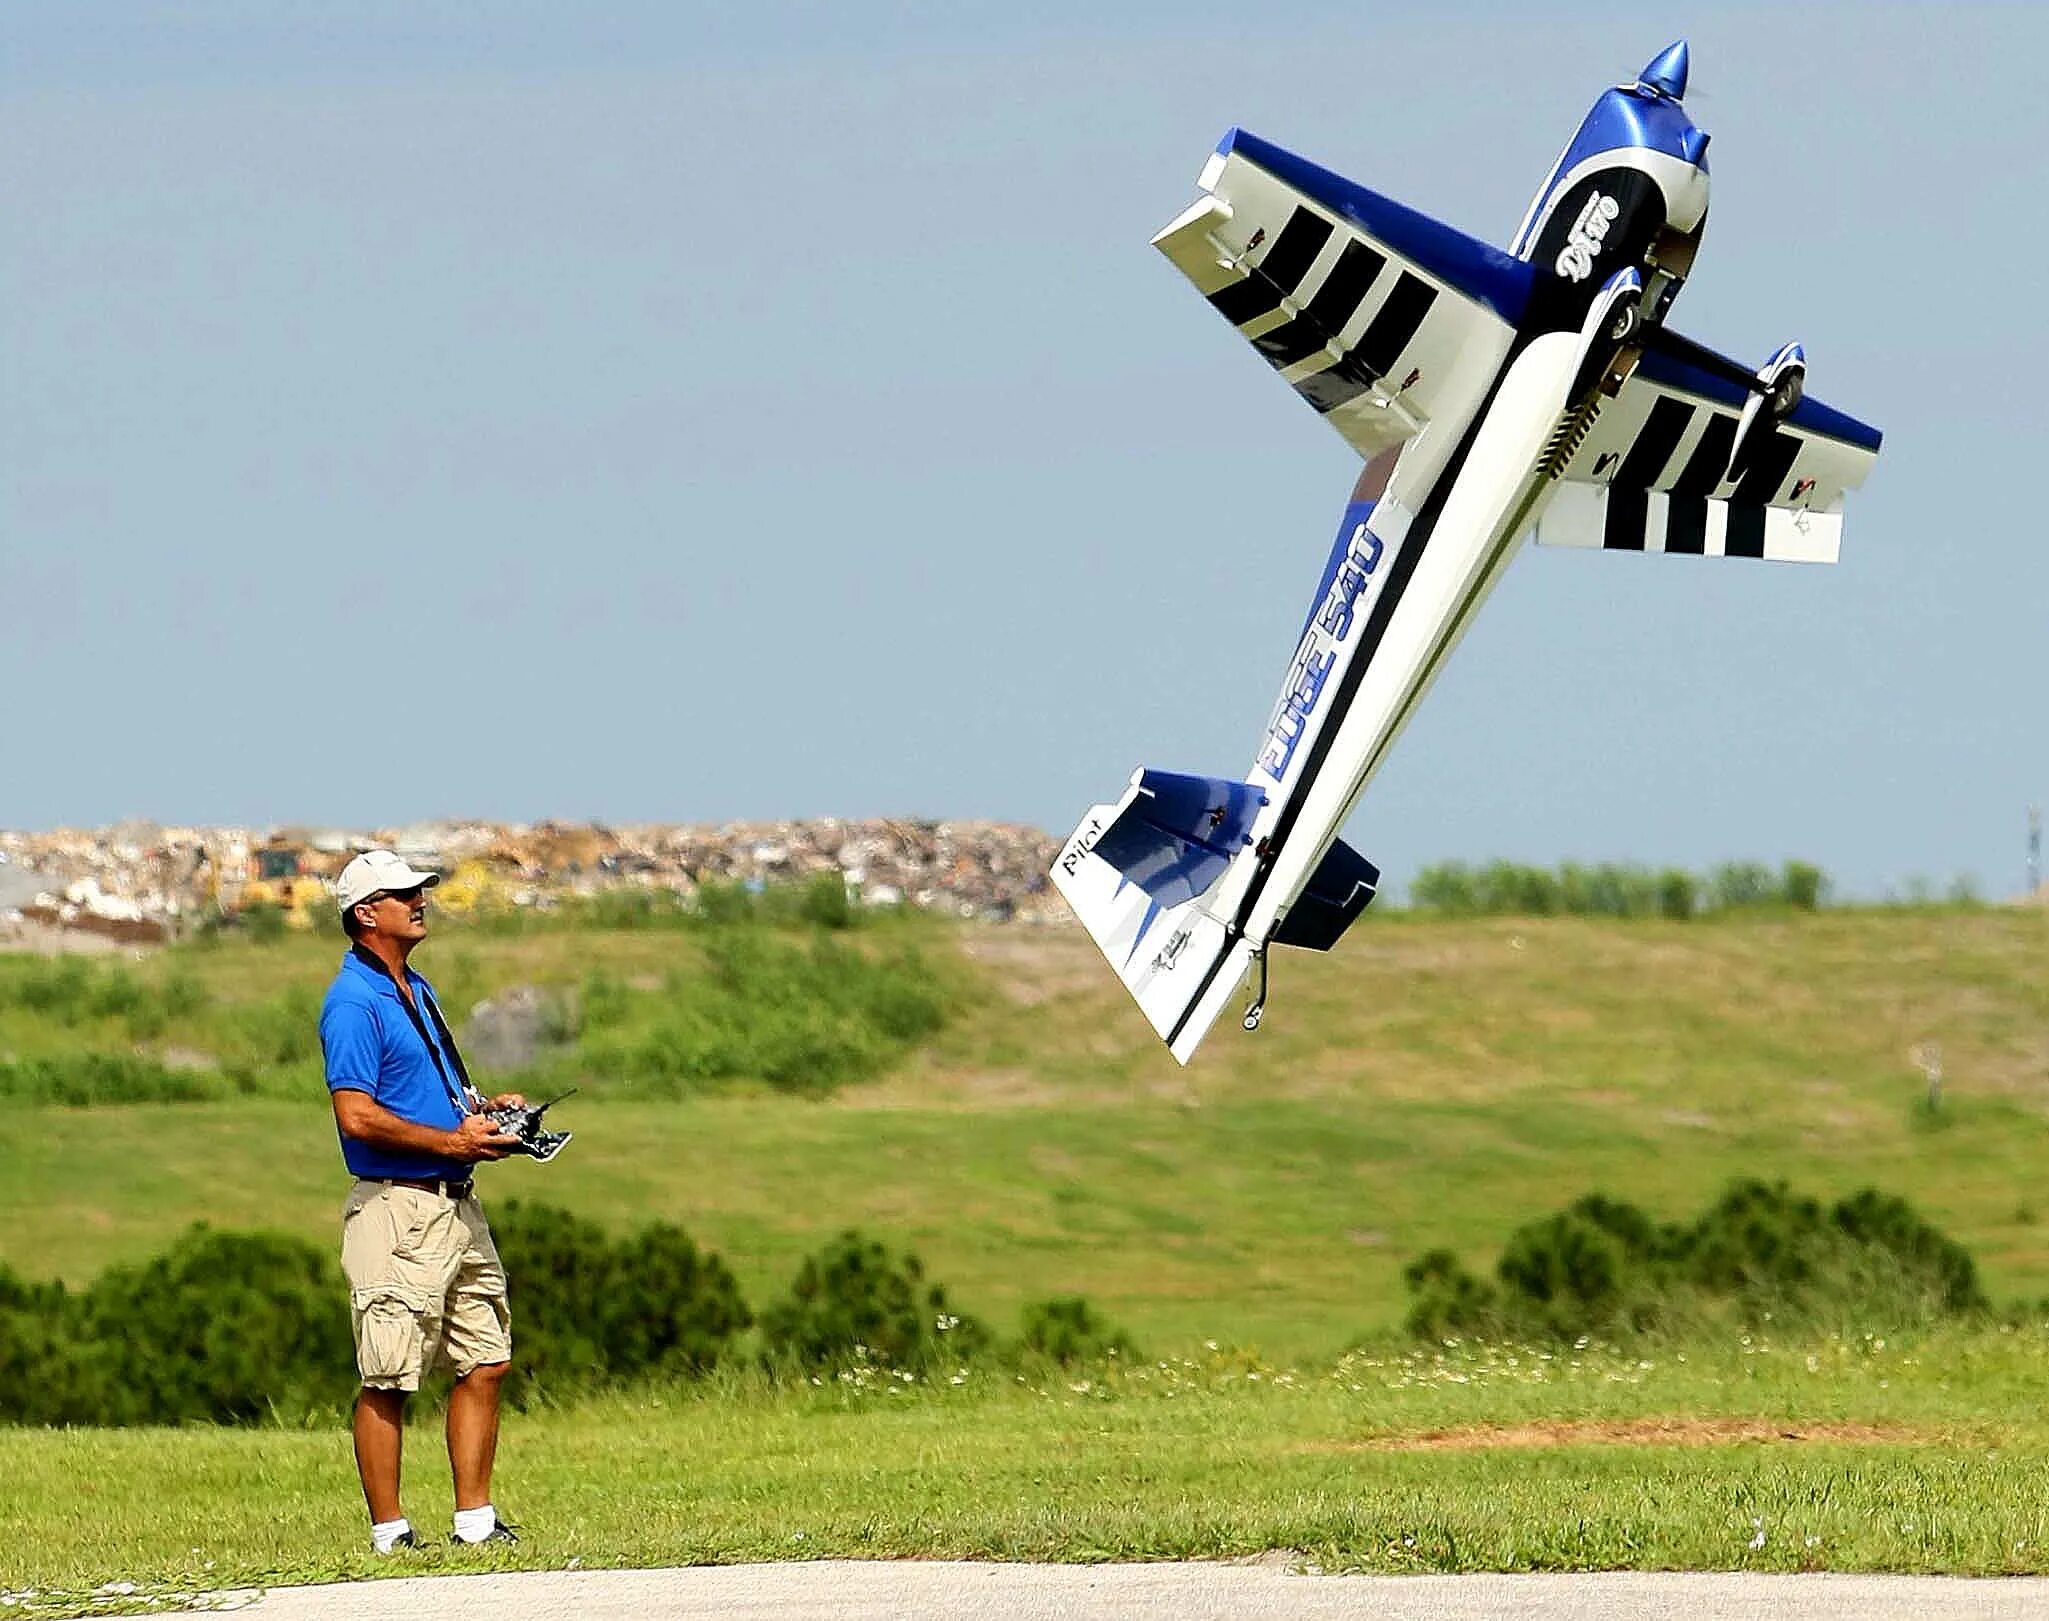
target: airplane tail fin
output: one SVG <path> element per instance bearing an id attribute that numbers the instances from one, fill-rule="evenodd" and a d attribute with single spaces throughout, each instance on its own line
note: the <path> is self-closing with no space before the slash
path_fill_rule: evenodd
<path id="1" fill-rule="evenodd" d="M 1053 880 L 1154 1027 L 1184 1064 L 1242 975 L 1252 950 L 1206 910 L 1205 900 L 1250 840 L 1250 830 L 1267 797 L 1252 784 L 1140 768 L 1116 803 L 1093 806 L 1064 847 L 1052 871 Z"/>
<path id="2" fill-rule="evenodd" d="M 1341 840 L 1334 840 L 1272 937 L 1272 943 L 1328 952 L 1376 895 L 1380 877 L 1379 869 Z"/>

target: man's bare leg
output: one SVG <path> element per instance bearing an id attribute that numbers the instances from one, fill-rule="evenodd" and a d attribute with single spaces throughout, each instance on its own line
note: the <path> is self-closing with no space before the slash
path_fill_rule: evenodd
<path id="1" fill-rule="evenodd" d="M 355 1453 L 366 1502 L 373 1524 L 401 1520 L 399 1485 L 406 1391 L 365 1388 L 360 1393 L 354 1410 L 353 1431 Z"/>
<path id="2" fill-rule="evenodd" d="M 491 1503 L 491 1480 L 499 1428 L 500 1388 L 510 1363 L 481 1364 L 456 1381 L 450 1395 L 447 1416 L 447 1443 L 454 1480 L 456 1510 L 480 1508 Z"/>

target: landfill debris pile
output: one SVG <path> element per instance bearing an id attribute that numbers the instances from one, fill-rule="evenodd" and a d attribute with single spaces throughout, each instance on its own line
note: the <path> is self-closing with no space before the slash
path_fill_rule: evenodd
<path id="1" fill-rule="evenodd" d="M 1068 915 L 1046 877 L 1059 842 L 1038 829 L 997 822 L 829 819 L 708 826 L 652 824 L 615 827 L 555 822 L 521 825 L 456 820 L 368 830 L 165 826 L 134 821 L 99 830 L 0 831 L 0 945 L 13 927 L 83 931 L 130 945 L 175 937 L 207 918 L 276 907 L 292 923 L 311 926 L 330 910 L 334 875 L 359 850 L 381 845 L 443 875 L 437 903 L 458 912 L 482 906 L 548 908 L 564 897 L 634 887 L 689 896 L 707 879 L 756 886 L 836 872 L 863 905 L 910 904 L 976 918 L 1038 922 Z"/>

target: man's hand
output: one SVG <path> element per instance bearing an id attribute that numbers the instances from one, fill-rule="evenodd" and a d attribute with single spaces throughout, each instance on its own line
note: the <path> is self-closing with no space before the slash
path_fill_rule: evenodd
<path id="1" fill-rule="evenodd" d="M 456 1131 L 450 1134 L 450 1142 L 446 1151 L 450 1157 L 469 1162 L 502 1160 L 517 1146 L 518 1139 L 505 1133 L 495 1122 L 480 1114 L 472 1114 L 465 1117 Z"/>
<path id="2" fill-rule="evenodd" d="M 511 1108 L 525 1108 L 528 1102 L 523 1094 L 515 1092 L 509 1092 L 494 1097 L 489 1100 L 487 1107 L 492 1109 Z"/>

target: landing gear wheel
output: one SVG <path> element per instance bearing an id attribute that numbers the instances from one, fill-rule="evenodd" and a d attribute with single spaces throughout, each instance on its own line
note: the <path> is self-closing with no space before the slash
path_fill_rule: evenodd
<path id="1" fill-rule="evenodd" d="M 1633 297 L 1621 304 L 1611 317 L 1607 333 L 1608 338 L 1615 342 L 1625 341 L 1634 334 L 1641 320 L 1641 310 L 1637 301 Z"/>
<path id="2" fill-rule="evenodd" d="M 1243 1016 L 1241 1025 L 1246 1032 L 1255 1032 L 1260 1026 L 1268 991 L 1268 969 L 1266 952 L 1262 950 L 1254 954 L 1254 960 L 1258 966 L 1258 990 Z"/>

